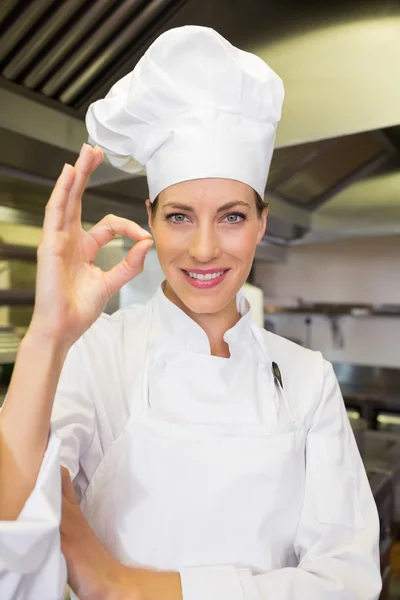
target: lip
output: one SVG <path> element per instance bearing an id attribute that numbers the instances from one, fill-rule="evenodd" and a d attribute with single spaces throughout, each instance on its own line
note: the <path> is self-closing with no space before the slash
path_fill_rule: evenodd
<path id="1" fill-rule="evenodd" d="M 181 269 L 182 272 L 187 282 L 197 289 L 208 289 L 216 287 L 225 279 L 230 269 L 217 268 L 215 269 L 190 269 L 190 272 L 198 274 L 211 274 L 223 271 L 225 272 L 219 277 L 206 281 L 201 281 L 193 278 L 188 274 L 187 270 Z"/>

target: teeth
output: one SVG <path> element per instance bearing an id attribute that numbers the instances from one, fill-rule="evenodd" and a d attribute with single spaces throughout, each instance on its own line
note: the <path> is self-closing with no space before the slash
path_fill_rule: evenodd
<path id="1" fill-rule="evenodd" d="M 189 276 L 193 278 L 202 281 L 206 281 L 214 279 L 219 277 L 223 275 L 225 271 L 221 271 L 221 272 L 210 274 L 199 274 L 191 272 L 188 272 Z"/>

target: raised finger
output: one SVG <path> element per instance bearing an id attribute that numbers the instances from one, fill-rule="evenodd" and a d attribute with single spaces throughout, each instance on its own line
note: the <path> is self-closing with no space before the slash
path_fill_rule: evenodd
<path id="1" fill-rule="evenodd" d="M 65 209 L 68 202 L 69 194 L 75 178 L 75 170 L 71 165 L 65 164 L 61 173 L 57 180 L 45 209 L 45 216 L 43 224 L 43 235 L 53 233 L 62 229 L 63 228 Z"/>
<path id="2" fill-rule="evenodd" d="M 151 238 L 151 234 L 134 222 L 130 220 L 113 215 L 109 215 L 104 218 L 92 228 L 88 232 L 94 242 L 88 249 L 88 257 L 90 261 L 93 261 L 99 249 L 112 240 L 116 235 L 125 236 L 135 241 Z"/>
<path id="3" fill-rule="evenodd" d="M 82 196 L 86 188 L 91 174 L 99 165 L 102 161 L 103 155 L 100 149 L 93 149 L 89 144 L 83 144 L 80 154 L 75 164 L 76 176 L 70 191 L 65 213 L 64 226 L 75 225 L 81 225 Z"/>
<path id="4" fill-rule="evenodd" d="M 118 291 L 127 283 L 140 273 L 142 272 L 145 258 L 148 252 L 153 244 L 153 240 L 149 239 L 145 239 L 136 243 L 133 248 L 129 251 L 124 259 L 110 270 L 104 274 L 110 297 Z"/>

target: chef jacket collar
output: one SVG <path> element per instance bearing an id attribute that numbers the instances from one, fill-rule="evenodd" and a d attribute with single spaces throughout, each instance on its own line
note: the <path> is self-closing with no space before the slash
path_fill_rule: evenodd
<path id="1" fill-rule="evenodd" d="M 162 284 L 158 289 L 154 297 L 155 308 L 158 313 L 160 322 L 165 330 L 174 341 L 174 345 L 177 343 L 192 351 L 207 354 L 211 354 L 210 345 L 207 335 L 201 327 L 181 309 L 167 298 L 164 293 Z M 229 345 L 231 356 L 238 354 L 242 355 L 249 350 L 249 341 L 252 335 L 250 324 L 252 319 L 252 315 L 249 303 L 243 294 L 239 292 L 236 299 L 238 312 L 241 316 L 240 320 L 224 334 L 224 339 Z"/>

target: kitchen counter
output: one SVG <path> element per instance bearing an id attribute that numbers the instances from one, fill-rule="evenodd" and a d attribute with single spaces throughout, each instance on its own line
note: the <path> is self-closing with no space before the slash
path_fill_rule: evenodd
<path id="1" fill-rule="evenodd" d="M 400 390 L 389 389 L 374 387 L 367 385 L 360 384 L 340 383 L 340 387 L 344 398 L 350 401 L 353 400 L 357 402 L 361 402 L 366 401 L 375 403 L 381 407 L 385 406 L 387 410 L 392 409 L 400 412 Z"/>
<path id="2" fill-rule="evenodd" d="M 345 403 L 348 409 L 356 409 L 367 422 L 369 429 L 378 429 L 378 424 L 377 418 L 379 413 L 388 413 L 400 415 L 400 369 L 343 363 L 333 363 L 333 367 L 339 383 Z"/>
<path id="3" fill-rule="evenodd" d="M 367 421 L 369 429 L 377 429 L 377 417 L 379 412 L 385 412 L 400 415 L 400 390 L 387 389 L 381 388 L 375 388 L 368 385 L 358 384 L 340 383 L 340 385 L 346 407 L 352 409 L 357 409 L 360 413 L 361 417 Z"/>

